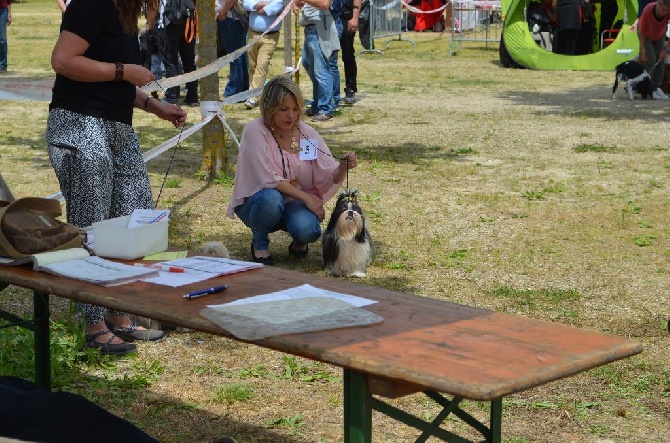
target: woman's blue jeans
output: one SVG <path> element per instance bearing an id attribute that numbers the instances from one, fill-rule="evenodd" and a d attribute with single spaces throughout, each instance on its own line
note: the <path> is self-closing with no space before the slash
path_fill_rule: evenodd
<path id="1" fill-rule="evenodd" d="M 296 200 L 285 202 L 283 195 L 275 189 L 264 188 L 247 198 L 245 202 L 234 209 L 235 213 L 252 232 L 252 245 L 257 250 L 268 250 L 270 241 L 268 235 L 279 230 L 287 232 L 296 243 L 305 244 L 314 242 L 320 238 L 321 234 L 320 222 L 317 216 L 305 206 L 303 202 Z"/>
<path id="2" fill-rule="evenodd" d="M 330 67 L 331 60 L 337 61 L 339 51 L 333 51 L 330 59 L 327 59 L 321 50 L 316 29 L 313 24 L 312 27 L 305 27 L 305 38 L 302 55 L 302 63 L 312 82 L 313 90 L 311 110 L 314 114 L 319 113 L 332 116 L 334 112 L 333 93 L 334 89 L 333 82 L 333 74 Z"/>
<path id="3" fill-rule="evenodd" d="M 217 21 L 217 29 L 227 53 L 229 54 L 246 45 L 246 37 L 247 33 L 243 26 L 239 21 L 227 16 L 224 20 Z M 229 78 L 224 91 L 224 97 L 228 97 L 240 93 L 249 89 L 249 70 L 247 56 L 246 52 L 230 63 Z"/>
<path id="4" fill-rule="evenodd" d="M 7 55 L 8 51 L 7 38 L 7 24 L 8 8 L 7 7 L 3 8 L 0 8 L 0 70 L 4 72 L 7 68 Z"/>

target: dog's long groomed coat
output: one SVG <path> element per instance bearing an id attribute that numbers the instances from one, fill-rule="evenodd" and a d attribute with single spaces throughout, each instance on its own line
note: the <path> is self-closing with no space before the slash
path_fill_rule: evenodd
<path id="1" fill-rule="evenodd" d="M 357 202 L 355 190 L 348 190 L 339 195 L 336 205 L 332 213 L 327 227 L 322 238 L 322 253 L 326 271 L 335 276 L 356 277 L 364 277 L 366 273 L 366 267 L 371 263 L 371 247 L 370 236 L 366 228 L 366 222 L 363 212 Z"/>

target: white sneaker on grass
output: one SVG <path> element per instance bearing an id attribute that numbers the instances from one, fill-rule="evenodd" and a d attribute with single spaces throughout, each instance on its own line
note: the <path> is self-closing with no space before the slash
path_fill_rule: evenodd
<path id="1" fill-rule="evenodd" d="M 653 99 L 655 99 L 666 100 L 670 98 L 659 88 L 656 88 L 653 93 L 652 95 Z"/>

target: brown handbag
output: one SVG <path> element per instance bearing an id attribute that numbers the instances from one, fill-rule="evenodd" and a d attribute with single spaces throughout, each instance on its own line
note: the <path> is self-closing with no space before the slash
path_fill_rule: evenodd
<path id="1" fill-rule="evenodd" d="M 18 258 L 40 253 L 64 249 L 81 247 L 83 231 L 73 225 L 55 219 L 62 214 L 60 203 L 56 200 L 36 197 L 25 197 L 12 202 L 6 201 L 0 201 L 0 256 Z"/>

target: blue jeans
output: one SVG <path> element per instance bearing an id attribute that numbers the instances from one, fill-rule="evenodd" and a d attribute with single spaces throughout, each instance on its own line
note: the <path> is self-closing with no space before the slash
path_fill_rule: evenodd
<path id="1" fill-rule="evenodd" d="M 7 55 L 8 51 L 7 38 L 7 25 L 8 7 L 0 8 L 0 70 L 5 71 L 7 68 Z"/>
<path id="2" fill-rule="evenodd" d="M 319 113 L 332 116 L 334 112 L 333 93 L 334 89 L 333 84 L 333 75 L 330 69 L 330 63 L 334 59 L 337 64 L 338 51 L 333 51 L 330 58 L 327 60 L 320 47 L 317 32 L 315 27 L 309 26 L 305 28 L 305 39 L 302 54 L 302 63 L 306 70 L 312 82 L 313 90 L 311 109 L 313 113 Z"/>
<path id="3" fill-rule="evenodd" d="M 337 108 L 339 107 L 340 95 L 340 83 L 341 79 L 338 64 L 338 57 L 332 57 L 329 61 L 329 70 L 331 71 L 333 78 L 333 97 L 334 107 Z M 343 31 L 343 24 L 341 19 L 338 15 L 337 17 L 333 16 L 335 24 L 338 34 L 338 38 L 341 39 Z"/>
<path id="4" fill-rule="evenodd" d="M 292 200 L 286 203 L 283 195 L 275 189 L 264 188 L 247 198 L 245 202 L 234 209 L 235 213 L 252 232 L 252 243 L 254 248 L 258 250 L 268 250 L 270 241 L 268 235 L 279 230 L 287 232 L 296 243 L 306 244 L 318 240 L 322 234 L 319 220 L 315 214 L 311 211 L 300 200 Z"/>
<path id="5" fill-rule="evenodd" d="M 247 33 L 241 23 L 237 20 L 228 17 L 223 20 L 217 21 L 217 29 L 227 53 L 229 54 L 242 47 L 246 44 L 246 37 Z M 229 79 L 224 91 L 224 97 L 228 97 L 240 93 L 249 89 L 249 72 L 247 54 L 245 53 L 230 63 Z"/>

